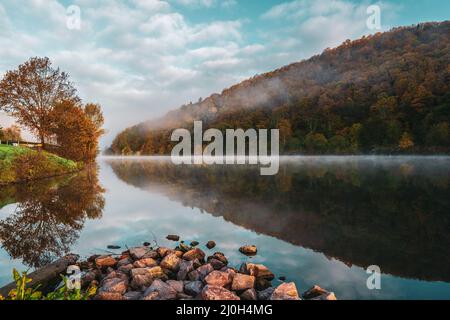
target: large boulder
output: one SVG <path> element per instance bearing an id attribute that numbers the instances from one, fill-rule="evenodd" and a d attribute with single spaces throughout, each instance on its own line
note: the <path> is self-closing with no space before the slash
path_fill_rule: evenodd
<path id="1" fill-rule="evenodd" d="M 184 286 L 184 292 L 191 296 L 196 297 L 201 293 L 204 286 L 202 282 L 200 281 L 193 281 L 189 282 L 186 282 Z"/>
<path id="2" fill-rule="evenodd" d="M 193 248 L 195 249 L 190 250 L 183 255 L 183 259 L 190 261 L 196 260 L 197 259 L 200 261 L 204 260 L 205 256 L 205 254 L 202 250 L 198 248 Z"/>
<path id="3" fill-rule="evenodd" d="M 243 291 L 249 289 L 254 288 L 255 282 L 255 277 L 253 276 L 242 274 L 237 272 L 233 278 L 231 289 L 234 291 Z"/>
<path id="4" fill-rule="evenodd" d="M 116 266 L 117 262 L 113 257 L 109 256 L 100 256 L 95 259 L 95 263 L 98 268 L 105 269 L 109 267 L 113 267 Z"/>
<path id="5" fill-rule="evenodd" d="M 298 292 L 295 283 L 283 283 L 276 288 L 272 294 L 270 298 L 270 300 L 301 300 L 298 294 Z"/>
<path id="6" fill-rule="evenodd" d="M 275 275 L 265 266 L 261 264 L 246 263 L 246 267 L 248 274 L 249 274 L 258 278 L 267 279 L 265 280 L 272 281 L 275 277 Z"/>
<path id="7" fill-rule="evenodd" d="M 153 298 L 149 300 L 175 300 L 177 296 L 177 292 L 173 287 L 166 283 L 161 280 L 157 279 L 152 284 L 145 292 L 144 295 L 144 299 L 148 299 L 149 297 Z M 155 296 L 155 291 L 159 295 Z"/>
<path id="8" fill-rule="evenodd" d="M 179 269 L 179 270 L 177 274 L 177 279 L 180 280 L 186 280 L 188 274 L 194 270 L 194 262 L 192 261 L 183 260 L 180 262 Z"/>
<path id="9" fill-rule="evenodd" d="M 221 271 L 212 271 L 212 272 L 208 274 L 205 278 L 205 283 L 208 285 L 215 286 L 224 287 L 230 284 L 232 280 L 229 273 Z"/>
<path id="10" fill-rule="evenodd" d="M 117 293 L 121 295 L 125 294 L 128 288 L 128 284 L 126 280 L 123 280 L 119 278 L 112 278 L 114 279 L 109 279 L 103 282 L 103 283 L 99 291 L 101 293 L 107 292 L 108 293 Z"/>
<path id="11" fill-rule="evenodd" d="M 202 291 L 201 295 L 203 300 L 217 300 L 221 301 L 234 300 L 240 300 L 240 298 L 234 293 L 222 287 L 212 286 L 206 285 Z"/>
<path id="12" fill-rule="evenodd" d="M 136 261 L 133 265 L 135 268 L 145 268 L 158 266 L 158 263 L 152 258 L 143 258 L 141 259 Z"/>
<path id="13" fill-rule="evenodd" d="M 243 246 L 238 250 L 242 253 L 248 256 L 253 256 L 257 254 L 257 247 L 254 245 L 245 245 L 247 246 Z"/>
<path id="14" fill-rule="evenodd" d="M 178 272 L 178 271 L 180 267 L 181 260 L 176 254 L 173 253 L 166 255 L 162 261 L 161 260 L 160 267 L 167 269 L 174 272 Z"/>

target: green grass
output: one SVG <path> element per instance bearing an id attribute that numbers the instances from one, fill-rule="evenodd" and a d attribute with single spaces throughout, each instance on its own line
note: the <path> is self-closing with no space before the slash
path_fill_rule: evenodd
<path id="1" fill-rule="evenodd" d="M 16 147 L 5 145 L 0 145 L 0 184 L 6 184 L 16 182 L 25 181 L 55 176 L 76 171 L 80 168 L 80 165 L 75 162 L 45 151 L 40 152 L 26 147 Z"/>

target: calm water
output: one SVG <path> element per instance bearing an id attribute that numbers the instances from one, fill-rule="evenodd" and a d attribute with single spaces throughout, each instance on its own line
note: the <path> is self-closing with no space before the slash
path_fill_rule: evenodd
<path id="1" fill-rule="evenodd" d="M 219 245 L 211 252 L 221 251 L 227 254 L 232 265 L 238 266 L 248 259 L 237 251 L 242 244 L 256 244 L 260 251 L 251 261 L 267 264 L 278 276 L 286 276 L 289 281 L 295 281 L 301 292 L 316 283 L 335 292 L 340 299 L 450 299 L 450 158 L 380 157 L 296 157 L 283 159 L 279 175 L 272 177 L 261 177 L 257 167 L 244 166 L 230 167 L 197 167 L 173 166 L 168 159 L 155 158 L 125 159 L 100 158 L 98 171 L 83 172 L 77 175 L 0 189 L 0 285 L 10 282 L 10 272 L 13 267 L 24 270 L 41 266 L 70 251 L 86 256 L 104 251 L 108 245 L 135 246 L 156 238 L 159 245 L 175 246 L 164 239 L 167 234 L 177 234 L 187 241 L 197 240 L 203 244 L 212 239 Z M 378 264 L 382 271 L 382 290 L 367 290 L 365 267 Z"/>

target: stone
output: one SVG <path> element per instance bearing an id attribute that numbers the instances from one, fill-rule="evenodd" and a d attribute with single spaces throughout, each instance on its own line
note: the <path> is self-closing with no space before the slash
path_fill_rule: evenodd
<path id="1" fill-rule="evenodd" d="M 159 293 L 155 300 L 175 300 L 177 296 L 177 291 L 168 284 L 162 281 L 163 280 L 156 279 L 152 284 L 145 292 L 144 295 L 144 299 L 146 298 L 153 293 L 155 292 Z"/>
<path id="2" fill-rule="evenodd" d="M 144 258 L 139 260 L 135 262 L 134 262 L 133 266 L 136 268 L 142 268 L 153 267 L 158 266 L 158 264 L 154 259 L 150 258 Z"/>
<path id="3" fill-rule="evenodd" d="M 180 237 L 177 235 L 168 235 L 166 238 L 167 240 L 174 241 L 176 242 L 180 240 Z"/>
<path id="4" fill-rule="evenodd" d="M 268 288 L 272 287 L 272 283 L 269 281 L 265 279 L 261 278 L 256 278 L 255 285 L 256 290 L 261 291 L 262 291 Z"/>
<path id="5" fill-rule="evenodd" d="M 230 291 L 222 287 L 214 286 L 212 286 L 206 285 L 202 291 L 201 296 L 203 300 L 217 300 L 221 301 L 236 300 L 240 300 L 240 299 L 237 295 Z"/>
<path id="6" fill-rule="evenodd" d="M 261 264 L 257 264 L 247 263 L 246 265 L 247 273 L 258 278 L 262 278 L 271 281 L 275 278 L 275 275 L 265 266 Z"/>
<path id="7" fill-rule="evenodd" d="M 227 272 L 217 271 L 212 271 L 212 272 L 208 274 L 205 278 L 205 283 L 208 285 L 215 286 L 224 287 L 231 283 L 232 280 L 230 276 Z"/>
<path id="8" fill-rule="evenodd" d="M 280 285 L 275 289 L 270 298 L 270 300 L 301 300 L 299 297 L 297 289 L 295 283 L 291 282 L 292 283 L 284 283 Z"/>
<path id="9" fill-rule="evenodd" d="M 189 273 L 187 278 L 191 281 L 199 281 L 200 279 L 200 274 L 195 270 Z"/>
<path id="10" fill-rule="evenodd" d="M 210 274 L 213 270 L 214 272 L 213 266 L 212 268 L 211 264 L 206 264 L 199 267 L 194 271 L 197 272 L 199 277 L 199 280 L 203 281 L 209 273 Z"/>
<path id="11" fill-rule="evenodd" d="M 124 300 L 122 294 L 118 293 L 102 292 L 98 292 L 94 299 L 97 300 L 111 301 L 115 301 Z"/>
<path id="12" fill-rule="evenodd" d="M 214 258 L 208 261 L 212 266 L 215 270 L 220 270 L 225 267 L 225 264 L 221 261 Z"/>
<path id="13" fill-rule="evenodd" d="M 321 296 L 321 295 L 329 293 L 328 291 L 324 289 L 317 285 L 315 285 L 302 294 L 302 298 L 307 300 L 310 299 L 312 299 Z"/>
<path id="14" fill-rule="evenodd" d="M 191 247 L 195 247 L 199 245 L 199 242 L 197 241 L 192 241 L 190 244 Z"/>
<path id="15" fill-rule="evenodd" d="M 204 260 L 205 256 L 205 254 L 202 250 L 198 248 L 193 248 L 195 249 L 190 250 L 183 255 L 183 259 L 190 261 L 196 260 L 197 259 L 200 261 Z"/>
<path id="16" fill-rule="evenodd" d="M 128 275 L 125 274 L 125 273 L 118 271 L 112 271 L 112 272 L 107 275 L 107 276 L 102 279 L 102 285 L 105 281 L 117 278 L 126 281 L 128 281 Z"/>
<path id="17" fill-rule="evenodd" d="M 269 300 L 276 288 L 270 287 L 264 290 L 257 292 L 257 296 L 258 300 Z"/>
<path id="18" fill-rule="evenodd" d="M 134 301 L 140 300 L 144 297 L 143 296 L 142 292 L 134 291 L 129 291 L 123 295 L 123 299 L 125 300 Z"/>
<path id="19" fill-rule="evenodd" d="M 96 272 L 96 270 L 92 270 L 90 271 L 89 271 L 82 276 L 82 287 L 85 288 L 89 286 L 93 281 L 99 278 L 99 272 Z"/>
<path id="20" fill-rule="evenodd" d="M 144 241 L 143 246 L 148 247 L 152 244 L 149 242 L 145 242 Z"/>
<path id="21" fill-rule="evenodd" d="M 162 268 L 170 270 L 177 273 L 180 267 L 181 260 L 176 254 L 172 253 L 164 257 L 165 258 L 161 261 L 160 265 Z"/>
<path id="22" fill-rule="evenodd" d="M 155 292 L 152 292 L 147 295 L 142 299 L 144 300 L 160 300 L 159 297 L 159 293 L 157 291 L 153 291 Z"/>
<path id="23" fill-rule="evenodd" d="M 241 291 L 249 289 L 254 288 L 255 282 L 255 277 L 253 276 L 237 273 L 233 278 L 231 289 L 234 291 Z"/>
<path id="24" fill-rule="evenodd" d="M 158 255 L 162 258 L 163 258 L 169 253 L 173 250 L 170 249 L 165 247 L 159 247 L 157 250 Z"/>
<path id="25" fill-rule="evenodd" d="M 183 293 L 184 289 L 184 283 L 183 281 L 169 280 L 166 283 L 174 289 L 178 293 Z"/>
<path id="26" fill-rule="evenodd" d="M 117 250 L 121 249 L 121 246 L 113 245 L 109 245 L 108 244 L 107 249 L 112 250 Z"/>
<path id="27" fill-rule="evenodd" d="M 245 245 L 247 246 L 243 246 L 238 250 L 242 253 L 249 256 L 253 256 L 257 254 L 257 247 L 254 245 Z"/>
<path id="28" fill-rule="evenodd" d="M 129 257 L 121 259 L 117 262 L 117 266 L 118 268 L 122 266 L 128 265 L 133 263 L 133 262 Z"/>
<path id="29" fill-rule="evenodd" d="M 147 288 L 152 284 L 154 280 L 152 276 L 149 274 L 144 274 L 140 275 L 137 275 L 133 277 L 130 286 L 135 290 L 139 290 L 141 291 Z"/>
<path id="30" fill-rule="evenodd" d="M 209 261 L 209 260 L 216 259 L 220 261 L 225 265 L 228 265 L 228 261 L 224 254 L 220 252 L 217 252 L 212 255 L 213 256 L 208 257 L 208 263 Z"/>
<path id="31" fill-rule="evenodd" d="M 137 248 L 133 248 L 129 249 L 129 253 L 134 260 L 138 260 L 143 258 L 143 257 L 149 250 L 149 248 L 145 247 L 135 247 Z"/>
<path id="32" fill-rule="evenodd" d="M 116 293 L 118 293 L 122 295 L 127 292 L 128 286 L 127 281 L 117 278 L 113 278 L 115 279 L 109 279 L 105 281 L 104 282 L 102 286 L 99 290 L 99 292 Z"/>
<path id="33" fill-rule="evenodd" d="M 107 267 L 112 267 L 116 266 L 117 262 L 113 257 L 109 256 L 100 256 L 95 259 L 95 263 L 97 267 L 104 269 L 109 268 Z"/>
<path id="34" fill-rule="evenodd" d="M 157 251 L 151 250 L 147 252 L 142 258 L 143 259 L 158 259 L 159 257 L 159 253 L 158 255 Z"/>
<path id="35" fill-rule="evenodd" d="M 192 281 L 184 284 L 184 292 L 191 296 L 196 297 L 201 293 L 204 286 L 202 282 L 200 281 Z"/>
<path id="36" fill-rule="evenodd" d="M 124 265 L 119 267 L 118 270 L 119 271 L 126 274 L 130 274 L 131 270 L 135 268 L 134 267 L 132 264 L 127 264 L 129 265 Z"/>
<path id="37" fill-rule="evenodd" d="M 254 301 L 255 301 L 259 298 L 257 298 L 257 293 L 254 287 L 243 292 L 240 296 L 241 300 Z"/>
<path id="38" fill-rule="evenodd" d="M 213 241 L 209 241 L 208 243 L 207 241 L 206 247 L 211 250 L 212 249 L 216 247 L 216 243 Z"/>
<path id="39" fill-rule="evenodd" d="M 194 262 L 192 261 L 183 260 L 180 262 L 179 269 L 179 270 L 177 274 L 177 279 L 180 280 L 186 280 L 188 274 L 194 270 Z"/>
<path id="40" fill-rule="evenodd" d="M 336 301 L 337 299 L 334 293 L 332 292 L 328 292 L 316 297 L 315 297 L 309 300 L 315 300 L 319 301 L 322 300 L 332 301 Z"/>
<path id="41" fill-rule="evenodd" d="M 284 276 L 280 276 L 278 279 L 281 281 L 286 281 L 286 277 Z"/>

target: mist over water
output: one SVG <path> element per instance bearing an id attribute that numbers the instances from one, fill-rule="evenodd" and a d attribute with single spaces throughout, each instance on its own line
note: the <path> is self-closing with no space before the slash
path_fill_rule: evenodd
<path id="1" fill-rule="evenodd" d="M 86 256 L 104 251 L 108 245 L 135 246 L 157 238 L 159 245 L 175 246 L 164 238 L 169 234 L 178 234 L 185 241 L 197 240 L 203 245 L 210 240 L 216 241 L 218 246 L 210 252 L 222 251 L 228 256 L 231 265 L 238 266 L 248 260 L 267 265 L 277 276 L 286 276 L 288 281 L 295 281 L 301 293 L 316 284 L 335 292 L 339 299 L 391 298 L 396 299 L 443 299 L 450 298 L 450 169 L 450 157 L 383 157 L 362 156 L 358 157 L 281 157 L 280 172 L 275 176 L 260 176 L 258 166 L 174 166 L 168 157 L 100 158 L 98 173 L 59 180 L 51 180 L 19 189 L 3 189 L 0 208 L 0 286 L 10 281 L 10 270 L 14 267 L 26 270 L 71 251 Z M 376 264 L 382 269 L 382 290 L 367 290 L 365 267 Z M 250 259 L 240 254 L 237 249 L 244 244 L 258 245 L 258 255 Z M 33 233 L 12 231 L 23 230 L 20 223 L 31 222 L 44 228 Z"/>

